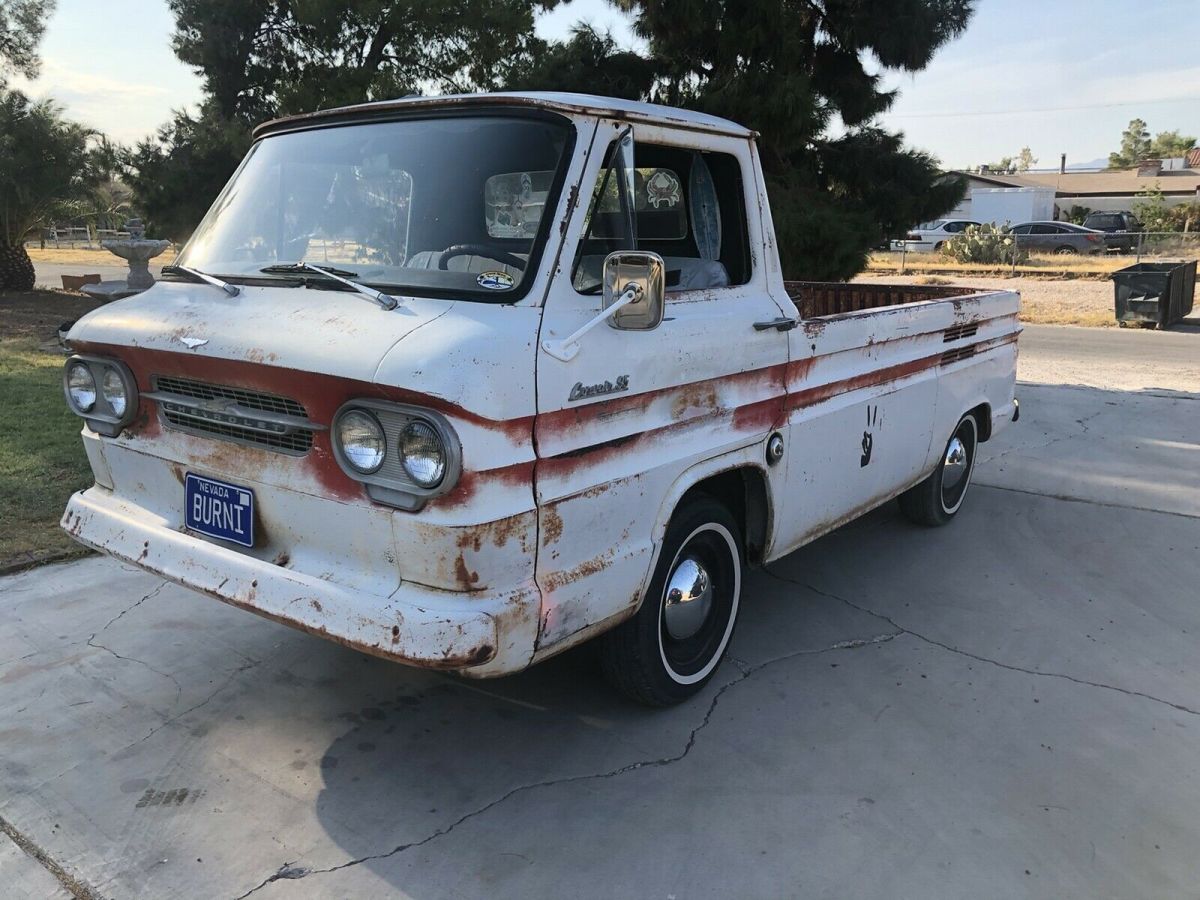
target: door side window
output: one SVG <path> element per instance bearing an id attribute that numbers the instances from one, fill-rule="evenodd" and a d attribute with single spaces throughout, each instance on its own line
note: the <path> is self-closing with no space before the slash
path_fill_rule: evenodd
<path id="1" fill-rule="evenodd" d="M 606 165 L 595 186 L 582 240 L 576 253 L 572 284 L 582 293 L 599 292 L 605 255 L 628 248 L 657 253 L 665 260 L 667 294 L 745 284 L 751 277 L 751 260 L 741 164 L 734 155 L 639 142 L 632 149 L 636 161 L 630 164 L 612 156 L 615 141 Z M 617 187 L 621 183 L 629 188 L 624 200 Z"/>
<path id="2" fill-rule="evenodd" d="M 577 248 L 572 271 L 573 286 L 580 293 L 600 293 L 602 289 L 604 259 L 609 253 L 637 249 L 637 218 L 634 212 L 634 186 L 635 182 L 633 133 L 631 127 L 609 146 L 604 166 L 594 187 L 586 218 L 582 237 Z"/>
<path id="3" fill-rule="evenodd" d="M 745 284 L 751 276 L 747 215 L 741 164 L 732 154 L 701 151 L 662 144 L 641 143 L 636 146 L 638 166 L 675 173 L 680 192 L 679 206 L 683 211 L 670 220 L 661 212 L 669 201 L 660 202 L 658 211 L 651 205 L 638 215 L 638 249 L 657 253 L 664 258 L 668 295 Z M 654 199 L 654 185 L 647 183 L 648 199 Z"/>

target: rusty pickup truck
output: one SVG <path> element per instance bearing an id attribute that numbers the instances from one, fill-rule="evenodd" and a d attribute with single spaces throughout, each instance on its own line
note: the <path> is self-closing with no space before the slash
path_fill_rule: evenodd
<path id="1" fill-rule="evenodd" d="M 700 690 L 723 658 L 739 612 L 744 565 L 764 565 L 892 498 L 917 523 L 944 524 L 961 509 L 980 445 L 1018 415 L 1014 392 L 1019 296 L 952 288 L 799 283 L 783 279 L 754 133 L 730 121 L 663 106 L 570 94 L 522 93 L 403 99 L 280 119 L 258 127 L 252 149 L 172 266 L 150 290 L 91 312 L 71 328 L 63 388 L 81 429 L 96 484 L 71 497 L 61 524 L 79 542 L 232 605 L 389 660 L 484 678 L 518 671 L 594 637 L 605 674 L 633 699 L 662 706 Z"/>

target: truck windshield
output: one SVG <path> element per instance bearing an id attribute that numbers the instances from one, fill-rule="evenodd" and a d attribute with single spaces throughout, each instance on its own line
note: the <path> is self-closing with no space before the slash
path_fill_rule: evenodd
<path id="1" fill-rule="evenodd" d="M 549 230 L 543 214 L 554 209 L 573 131 L 564 120 L 525 116 L 480 114 L 346 125 L 269 136 L 258 141 L 181 253 L 178 264 L 225 278 L 275 279 L 295 285 L 295 262 L 334 267 L 342 274 L 369 285 L 415 294 L 510 303 L 526 293 Z"/>

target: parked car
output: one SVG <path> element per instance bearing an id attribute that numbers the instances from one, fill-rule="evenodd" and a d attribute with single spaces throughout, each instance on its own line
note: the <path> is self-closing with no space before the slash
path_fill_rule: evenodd
<path id="1" fill-rule="evenodd" d="M 1104 252 L 1106 248 L 1104 233 L 1065 222 L 1044 221 L 1018 224 L 1011 229 L 1019 246 L 1033 252 L 1047 252 L 1061 255 L 1092 254 Z"/>
<path id="2" fill-rule="evenodd" d="M 1117 252 L 1132 252 L 1139 242 L 1138 234 L 1144 230 L 1143 224 L 1130 212 L 1123 211 L 1113 213 L 1093 212 L 1084 219 L 1083 227 L 1106 233 L 1105 243 L 1108 249 Z"/>
<path id="3" fill-rule="evenodd" d="M 961 232 L 967 227 L 981 224 L 972 220 L 950 219 L 924 223 L 909 231 L 905 239 L 893 241 L 892 250 L 907 250 L 907 252 L 939 252 L 945 242 Z"/>
<path id="4" fill-rule="evenodd" d="M 980 445 L 1014 420 L 1019 295 L 961 287 L 785 283 L 752 130 L 694 111 L 584 95 L 522 93 L 394 100 L 282 119 L 258 127 L 250 153 L 176 261 L 150 290 L 95 310 L 70 328 L 65 400 L 78 416 L 96 484 L 69 499 L 62 526 L 81 543 L 240 608 L 391 661 L 485 678 L 518 671 L 599 635 L 603 671 L 619 689 L 648 704 L 677 703 L 701 689 L 723 659 L 740 607 L 743 566 L 773 561 L 894 497 L 911 520 L 933 526 L 951 521 L 964 501 Z M 946 552 L 941 543 L 928 549 L 930 567 Z"/>

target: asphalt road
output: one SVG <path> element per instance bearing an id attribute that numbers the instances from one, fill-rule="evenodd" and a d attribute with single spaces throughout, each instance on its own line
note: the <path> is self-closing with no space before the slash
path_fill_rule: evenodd
<path id="1" fill-rule="evenodd" d="M 108 257 L 114 261 L 112 265 L 98 265 L 94 264 L 82 265 L 74 265 L 39 262 L 35 263 L 35 284 L 51 288 L 62 288 L 61 275 L 99 274 L 103 280 L 124 280 L 128 273 L 128 267 L 115 257 Z M 161 271 L 161 261 L 152 261 L 149 267 L 151 274 L 157 278 Z"/>
<path id="2" fill-rule="evenodd" d="M 1019 342 L 1020 360 L 1019 378 L 1027 381 L 1055 384 L 1073 384 L 1120 390 L 1183 391 L 1200 392 L 1200 324 L 1184 323 L 1166 331 L 1043 325 L 1025 325 Z"/>

